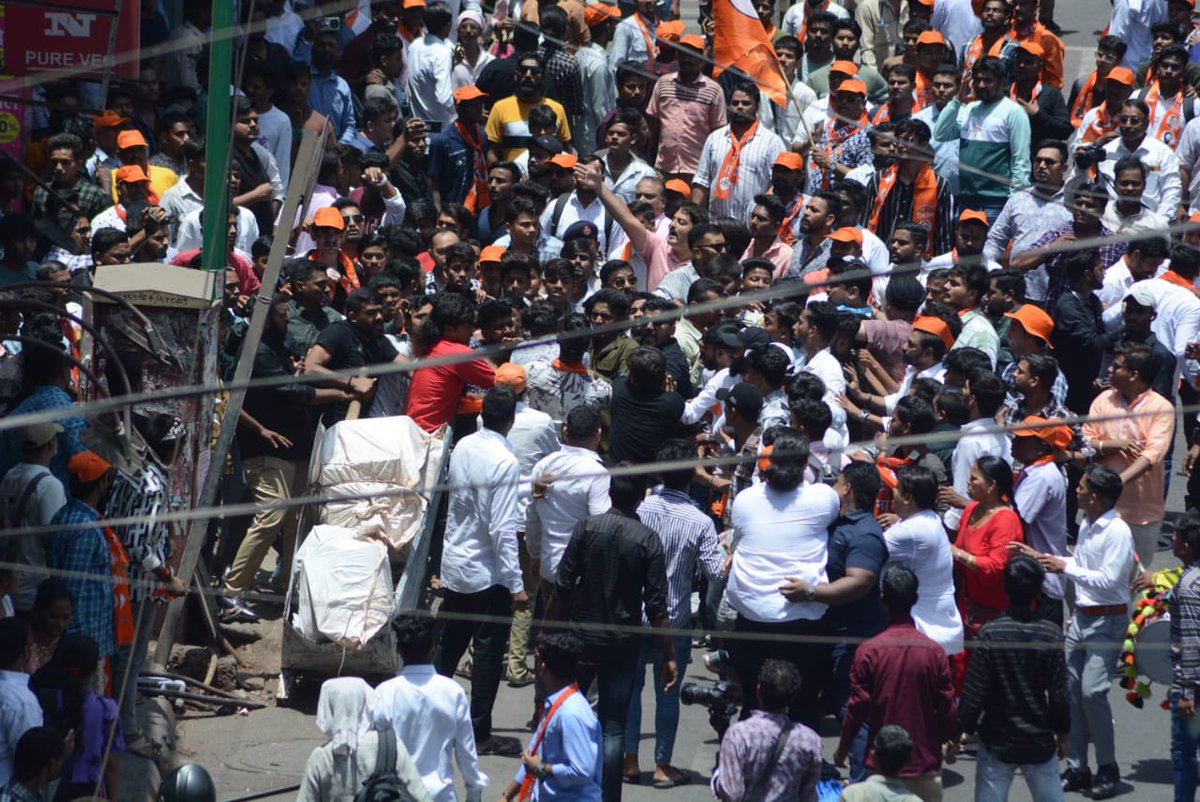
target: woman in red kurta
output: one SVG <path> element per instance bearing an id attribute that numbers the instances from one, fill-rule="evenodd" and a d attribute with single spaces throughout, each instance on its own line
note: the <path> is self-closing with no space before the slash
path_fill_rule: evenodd
<path id="1" fill-rule="evenodd" d="M 1013 507 L 1013 474 L 1007 462 L 999 458 L 984 455 L 972 466 L 968 484 L 968 495 L 971 500 L 962 515 L 956 540 L 951 549 L 956 566 L 958 600 L 966 640 L 974 639 L 984 624 L 1002 615 L 1008 605 L 1003 583 L 1003 571 L 1009 556 L 1008 543 L 1023 540 L 1022 522 Z M 969 649 L 954 656 L 956 681 L 960 690 L 969 659 Z"/>

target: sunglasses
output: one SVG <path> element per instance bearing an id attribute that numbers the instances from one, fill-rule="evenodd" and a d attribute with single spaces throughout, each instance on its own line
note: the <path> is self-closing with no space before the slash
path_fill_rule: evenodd
<path id="1" fill-rule="evenodd" d="M 360 213 L 361 214 L 347 215 L 343 215 L 343 220 L 347 222 L 360 223 L 365 220 L 365 215 Z"/>

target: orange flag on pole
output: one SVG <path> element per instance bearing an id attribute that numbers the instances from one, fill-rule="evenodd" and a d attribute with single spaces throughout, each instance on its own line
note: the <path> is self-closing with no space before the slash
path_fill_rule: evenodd
<path id="1" fill-rule="evenodd" d="M 737 68 L 749 75 L 772 100 L 785 107 L 788 103 L 788 88 L 770 40 L 750 0 L 713 0 L 712 13 L 714 20 L 714 40 L 713 44 L 714 76 L 731 67 Z"/>

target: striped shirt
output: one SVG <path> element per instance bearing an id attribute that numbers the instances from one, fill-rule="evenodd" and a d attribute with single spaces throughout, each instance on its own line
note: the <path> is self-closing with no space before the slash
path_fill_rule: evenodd
<path id="1" fill-rule="evenodd" d="M 638 516 L 642 523 L 654 531 L 659 537 L 666 562 L 667 590 L 667 606 L 672 628 L 689 629 L 691 625 L 690 599 L 698 562 L 710 582 L 718 581 L 723 573 L 717 545 L 717 533 L 712 520 L 697 508 L 686 493 L 664 487 L 660 487 L 638 506 Z"/>
<path id="2" fill-rule="evenodd" d="M 1173 669 L 1173 679 L 1172 688 L 1179 691 L 1184 698 L 1194 698 L 1196 690 L 1200 683 L 1200 566 L 1189 566 L 1169 596 L 1171 658 Z"/>
<path id="3" fill-rule="evenodd" d="M 788 149 L 778 135 L 760 125 L 749 140 L 742 148 L 737 169 L 736 180 L 726 198 L 715 197 L 716 182 L 723 162 L 732 147 L 730 126 L 725 126 L 711 133 L 705 141 L 692 185 L 709 189 L 709 210 L 713 217 L 728 216 L 738 220 L 746 220 L 754 204 L 754 196 L 770 191 L 772 167 L 777 156 Z"/>
<path id="4" fill-rule="evenodd" d="M 708 134 L 726 123 L 724 94 L 716 82 L 700 74 L 693 83 L 683 83 L 676 72 L 662 77 L 656 82 L 645 111 L 648 116 L 655 117 L 660 121 L 660 138 L 655 167 L 663 173 L 694 173 Z"/>

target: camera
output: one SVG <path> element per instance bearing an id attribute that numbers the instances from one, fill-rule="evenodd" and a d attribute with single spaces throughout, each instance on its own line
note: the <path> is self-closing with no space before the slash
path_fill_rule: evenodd
<path id="1" fill-rule="evenodd" d="M 719 738 L 722 738 L 733 717 L 737 714 L 740 702 L 740 693 L 733 683 L 724 680 L 720 680 L 711 684 L 692 682 L 684 683 L 680 690 L 681 703 L 688 705 L 704 705 L 708 710 L 710 724 L 717 733 Z"/>
<path id="2" fill-rule="evenodd" d="M 1078 149 L 1075 153 L 1075 159 L 1078 169 L 1082 170 L 1086 170 L 1098 165 L 1108 158 L 1108 154 L 1103 146 L 1095 144 L 1089 144 Z"/>
<path id="3" fill-rule="evenodd" d="M 338 16 L 321 17 L 318 21 L 318 29 L 322 32 L 338 32 L 342 27 L 342 19 Z"/>

